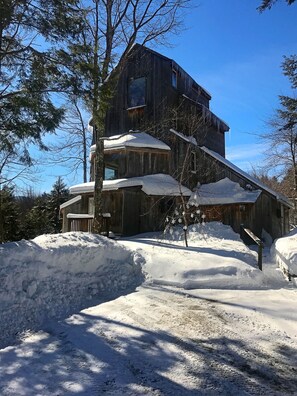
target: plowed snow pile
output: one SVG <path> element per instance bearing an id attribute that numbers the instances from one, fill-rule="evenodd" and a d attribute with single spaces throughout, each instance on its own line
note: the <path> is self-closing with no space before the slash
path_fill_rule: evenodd
<path id="1" fill-rule="evenodd" d="M 297 275 L 297 228 L 292 231 L 286 236 L 275 241 L 272 247 L 272 254 L 275 258 L 276 262 L 278 263 L 280 267 L 287 271 L 292 275 Z M 297 282 L 296 278 L 292 280 L 297 286 Z"/>
<path id="2" fill-rule="evenodd" d="M 140 258 L 125 247 L 106 238 L 85 233 L 68 233 L 53 235 L 42 235 L 30 241 L 24 241 L 9 243 L 0 246 L 0 277 L 1 281 L 0 296 L 0 346 L 5 344 L 18 332 L 27 328 L 38 328 L 47 318 L 61 318 L 70 313 L 91 305 L 92 298 L 100 296 L 116 294 L 120 290 L 124 290 L 141 282 L 141 271 L 136 262 Z"/>

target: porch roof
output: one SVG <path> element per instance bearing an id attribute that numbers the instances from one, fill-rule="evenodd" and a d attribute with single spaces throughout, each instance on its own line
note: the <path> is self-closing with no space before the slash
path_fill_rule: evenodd
<path id="1" fill-rule="evenodd" d="M 258 179 L 250 175 L 241 169 L 219 154 L 209 149 L 204 146 L 198 146 L 201 150 L 213 158 L 223 164 L 228 168 L 232 170 L 232 171 L 248 181 L 261 189 L 267 192 L 287 207 L 292 208 L 294 207 L 288 198 L 281 194 L 273 190 L 267 186 Z"/>
<path id="2" fill-rule="evenodd" d="M 79 195 L 67 201 L 60 205 L 60 210 L 65 208 L 75 203 L 80 201 L 82 197 L 80 196 L 82 195 Z"/>
<path id="3" fill-rule="evenodd" d="M 235 204 L 254 203 L 261 194 L 261 190 L 254 190 L 252 191 L 243 189 L 238 183 L 232 181 L 227 177 L 214 183 L 204 184 L 197 188 L 196 192 L 192 193 L 188 203 L 193 206 L 204 205 L 212 205 Z"/>
<path id="4" fill-rule="evenodd" d="M 122 179 L 108 180 L 103 181 L 103 191 L 109 191 L 121 189 L 123 188 L 140 186 L 143 192 L 148 195 L 161 196 L 178 196 L 180 195 L 189 196 L 193 193 L 188 188 L 182 185 L 171 176 L 166 174 L 154 174 L 144 176 L 129 178 Z M 94 191 L 94 182 L 89 182 L 70 187 L 70 194 L 93 193 Z"/>

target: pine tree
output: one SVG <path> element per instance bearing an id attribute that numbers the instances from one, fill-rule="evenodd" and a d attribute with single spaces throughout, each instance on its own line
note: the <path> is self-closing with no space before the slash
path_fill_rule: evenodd
<path id="1" fill-rule="evenodd" d="M 45 193 L 35 199 L 35 203 L 33 207 L 26 215 L 24 221 L 22 225 L 22 237 L 25 239 L 32 239 L 39 235 L 51 233 L 54 231 L 50 223 L 48 209 L 47 205 L 48 201 L 48 194 Z"/>
<path id="2" fill-rule="evenodd" d="M 0 189 L 0 243 L 8 242 L 11 241 L 15 241 L 19 239 L 19 213 L 18 206 L 16 200 L 14 196 L 14 192 L 12 187 L 5 186 L 3 189 Z"/>
<path id="3" fill-rule="evenodd" d="M 65 39 L 69 37 L 74 37 L 81 28 L 80 20 L 83 20 L 76 8 L 77 0 L 35 0 L 31 1 L 17 0 L 2 0 L 0 4 L 0 140 L 0 174 L 2 182 L 9 182 L 11 178 L 4 179 L 4 170 L 16 163 L 21 170 L 24 165 L 29 167 L 32 163 L 29 147 L 33 143 L 46 150 L 42 140 L 43 134 L 54 132 L 64 116 L 64 108 L 55 106 L 52 93 L 67 90 L 70 82 L 61 78 L 56 65 L 56 61 L 52 56 L 51 46 L 62 46 Z M 16 171 L 17 176 L 22 172 Z"/>
<path id="4" fill-rule="evenodd" d="M 50 194 L 49 194 L 47 202 L 47 206 L 49 222 L 53 233 L 57 233 L 61 232 L 62 226 L 62 220 L 60 217 L 60 205 L 69 199 L 69 191 L 66 186 L 61 177 L 58 177 L 57 181 L 54 184 Z"/>

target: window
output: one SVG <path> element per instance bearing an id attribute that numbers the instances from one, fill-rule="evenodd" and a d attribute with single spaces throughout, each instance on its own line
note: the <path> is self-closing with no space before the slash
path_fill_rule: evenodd
<path id="1" fill-rule="evenodd" d="M 196 156 L 196 152 L 192 151 L 191 154 L 190 164 L 191 170 L 192 173 L 196 173 L 197 171 L 197 165 Z"/>
<path id="2" fill-rule="evenodd" d="M 177 88 L 177 71 L 174 69 L 172 69 L 172 86 L 175 88 Z"/>
<path id="3" fill-rule="evenodd" d="M 118 173 L 116 168 L 114 168 L 106 166 L 104 169 L 104 180 L 113 180 L 117 178 L 117 173 Z"/>
<path id="4" fill-rule="evenodd" d="M 88 214 L 94 214 L 94 199 L 93 197 L 89 197 L 88 204 Z"/>
<path id="5" fill-rule="evenodd" d="M 128 108 L 131 108 L 141 106 L 145 106 L 146 104 L 146 79 L 145 77 L 141 77 L 139 78 L 133 79 L 129 81 L 128 90 Z"/>

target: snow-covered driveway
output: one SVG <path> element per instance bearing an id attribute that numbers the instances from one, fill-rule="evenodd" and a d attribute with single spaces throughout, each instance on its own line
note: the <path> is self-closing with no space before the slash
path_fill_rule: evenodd
<path id="1" fill-rule="evenodd" d="M 271 288 L 267 284 L 270 278 L 244 268 L 253 257 L 243 245 L 232 251 L 237 242 L 226 238 L 224 249 L 213 236 L 207 240 L 208 249 L 197 242 L 196 248 L 184 249 L 182 244 L 176 243 L 171 247 L 166 243 L 146 238 L 121 242 L 127 246 L 136 248 L 143 253 L 147 261 L 144 268 L 148 273 L 148 281 L 132 293 L 109 302 L 83 310 L 63 321 L 51 323 L 44 331 L 28 334 L 19 345 L 9 347 L 0 351 L 0 395 L 7 395 L 230 395 L 297 395 L 297 338 L 296 289 L 290 289 L 278 274 L 271 281 Z M 214 284 L 226 287 L 207 289 L 190 289 L 191 286 L 203 286 L 209 276 L 216 279 Z M 171 285 L 184 283 L 188 289 Z M 202 265 L 191 265 L 198 258 Z M 183 270 L 178 273 L 177 263 Z M 165 266 L 169 262 L 170 272 Z M 273 270 L 267 267 L 267 274 Z M 252 280 L 257 287 L 252 288 Z M 223 272 L 222 267 L 230 268 Z M 164 265 L 164 272 L 159 268 Z M 241 281 L 247 277 L 249 281 Z"/>

